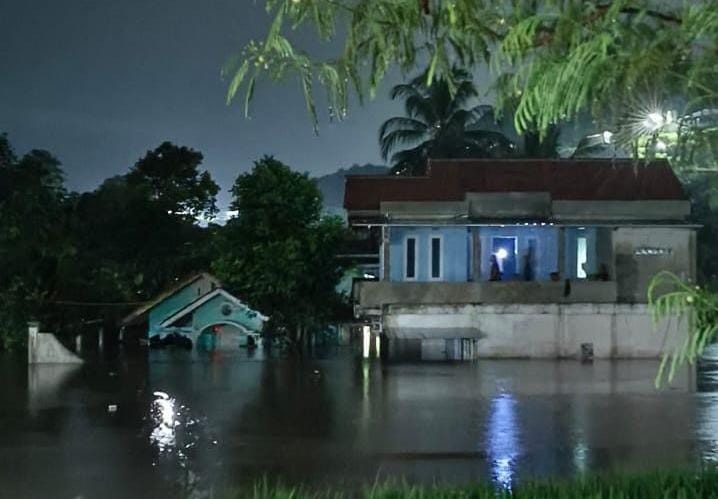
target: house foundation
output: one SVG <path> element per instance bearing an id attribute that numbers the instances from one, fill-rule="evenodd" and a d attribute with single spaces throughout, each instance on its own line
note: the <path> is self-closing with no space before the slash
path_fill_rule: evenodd
<path id="1" fill-rule="evenodd" d="M 644 304 L 556 304 L 454 305 L 388 306 L 383 317 L 383 330 L 388 340 L 390 358 L 419 358 L 423 360 L 466 360 L 482 358 L 582 358 L 582 351 L 592 350 L 593 357 L 598 359 L 619 358 L 658 358 L 664 353 L 672 350 L 687 333 L 686 319 L 672 318 L 654 324 L 650 308 Z"/>

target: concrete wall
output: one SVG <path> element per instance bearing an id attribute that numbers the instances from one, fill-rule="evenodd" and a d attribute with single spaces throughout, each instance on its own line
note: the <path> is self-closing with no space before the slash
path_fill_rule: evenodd
<path id="1" fill-rule="evenodd" d="M 637 221 L 656 220 L 663 221 L 667 220 L 684 221 L 690 214 L 690 202 L 685 200 L 596 201 L 552 200 L 548 192 L 507 192 L 495 193 L 483 192 L 481 193 L 467 193 L 464 201 L 381 202 L 380 212 L 395 219 L 451 218 L 461 215 L 467 215 L 475 219 L 534 219 L 538 220 L 550 218 L 557 220 L 575 222 L 629 220 Z"/>
<path id="2" fill-rule="evenodd" d="M 466 197 L 469 207 L 469 216 L 476 219 L 485 218 L 529 219 L 542 220 L 551 216 L 551 197 L 549 192 L 501 192 L 497 193 L 483 192 L 481 193 L 467 193 Z"/>
<path id="3" fill-rule="evenodd" d="M 416 282 L 430 281 L 430 238 L 439 235 L 442 239 L 442 266 L 443 274 L 442 281 L 455 282 L 464 282 L 468 280 L 469 244 L 466 226 L 428 227 L 416 226 L 414 227 L 392 227 L 390 235 L 390 280 L 395 282 L 404 281 L 405 264 L 404 260 L 406 238 L 414 236 L 417 240 L 416 244 L 417 274 Z"/>
<path id="4" fill-rule="evenodd" d="M 558 201 L 554 200 L 551 204 L 551 212 L 554 219 L 564 221 L 583 221 L 646 220 L 657 220 L 662 221 L 669 220 L 684 221 L 690 214 L 690 202 L 686 200 L 657 200 L 623 201 Z"/>
<path id="5" fill-rule="evenodd" d="M 616 283 L 611 281 L 594 281 L 580 280 L 571 282 L 569 295 L 565 295 L 565 282 L 538 281 L 526 282 L 517 281 L 509 282 L 452 283 L 433 282 L 429 283 L 364 281 L 356 282 L 354 288 L 354 297 L 362 309 L 376 309 L 388 305 L 401 304 L 410 305 L 463 304 L 498 303 L 614 303 L 617 297 Z"/>
<path id="6" fill-rule="evenodd" d="M 673 272 L 683 279 L 695 280 L 696 275 L 695 266 L 695 231 L 690 228 L 617 228 L 613 234 L 613 250 L 615 257 L 615 274 L 618 285 L 618 301 L 633 303 L 646 302 L 648 284 L 653 276 L 664 269 Z M 667 253 L 654 255 L 638 254 L 642 248 L 649 248 L 667 250 Z"/>
<path id="7" fill-rule="evenodd" d="M 82 364 L 83 360 L 78 355 L 71 351 L 61 344 L 54 334 L 50 333 L 40 333 L 38 323 L 32 323 L 28 324 L 28 364 Z"/>
<path id="8" fill-rule="evenodd" d="M 461 338 L 476 338 L 475 356 L 484 358 L 503 357 L 551 358 L 578 357 L 583 343 L 592 343 L 595 358 L 656 358 L 674 347 L 686 335 L 686 324 L 683 320 L 671 319 L 654 326 L 649 308 L 645 305 L 605 304 L 562 304 L 524 305 L 488 305 L 426 306 L 419 307 L 391 306 L 385 309 L 383 328 L 388 339 L 404 345 L 421 340 L 422 357 L 435 359 L 441 356 L 442 340 Z"/>

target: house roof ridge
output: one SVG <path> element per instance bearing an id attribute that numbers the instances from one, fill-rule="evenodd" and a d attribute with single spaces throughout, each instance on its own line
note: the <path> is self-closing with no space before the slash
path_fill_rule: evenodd
<path id="1" fill-rule="evenodd" d="M 173 286 L 169 287 L 164 291 L 159 294 L 152 300 L 134 310 L 122 319 L 121 324 L 125 325 L 131 323 L 132 321 L 148 312 L 160 303 L 190 285 L 197 280 L 203 277 L 205 277 L 217 283 L 218 287 L 217 289 L 221 288 L 221 281 L 208 272 L 202 271 L 190 275 L 176 282 Z"/>

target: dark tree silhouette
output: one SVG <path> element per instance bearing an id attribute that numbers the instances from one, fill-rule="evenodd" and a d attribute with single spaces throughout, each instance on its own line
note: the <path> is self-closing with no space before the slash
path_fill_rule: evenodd
<path id="1" fill-rule="evenodd" d="M 193 219 L 201 215 L 207 217 L 213 216 L 217 211 L 215 198 L 219 188 L 207 171 L 200 171 L 199 167 L 203 159 L 203 154 L 188 147 L 175 145 L 170 142 L 164 142 L 153 151 L 148 151 L 145 156 L 136 163 L 127 176 L 128 183 L 135 185 L 143 184 L 149 187 L 152 198 L 159 202 L 166 210 L 176 214 L 185 215 L 188 219 Z"/>
<path id="2" fill-rule="evenodd" d="M 386 160 L 391 153 L 392 173 L 404 175 L 420 175 L 425 172 L 427 158 L 497 158 L 511 156 L 515 148 L 514 144 L 495 127 L 493 108 L 487 105 L 471 105 L 478 95 L 470 74 L 466 70 L 454 68 L 453 72 L 456 86 L 452 89 L 446 80 L 438 80 L 427 86 L 426 72 L 407 83 L 394 86 L 391 92 L 391 99 L 404 98 L 406 116 L 390 118 L 382 124 L 379 134 L 381 153 Z M 403 146 L 411 146 L 406 149 L 399 149 Z"/>

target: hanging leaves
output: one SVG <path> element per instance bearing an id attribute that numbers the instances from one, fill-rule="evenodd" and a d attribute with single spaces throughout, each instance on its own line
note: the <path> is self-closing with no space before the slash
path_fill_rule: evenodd
<path id="1" fill-rule="evenodd" d="M 491 0 L 266 0 L 266 9 L 272 19 L 264 41 L 247 43 L 237 60 L 228 64 L 223 74 L 229 79 L 227 99 L 231 101 L 242 88 L 249 104 L 256 80 L 263 75 L 275 81 L 297 72 L 311 121 L 316 128 L 318 117 L 311 82 L 316 81 L 326 89 L 331 118 L 341 119 L 347 110 L 350 92 L 361 100 L 366 94 L 373 97 L 390 67 L 406 73 L 430 63 L 429 83 L 442 79 L 451 82 L 451 66 L 471 67 L 488 62 L 497 76 L 496 90 L 502 107 L 516 106 L 515 124 L 519 132 L 537 129 L 544 133 L 552 124 L 588 112 L 598 117 L 619 116 L 629 104 L 647 93 L 684 99 L 688 111 L 718 104 L 718 50 L 718 12 L 710 1 L 646 2 L 642 0 L 559 0 L 498 2 Z M 322 61 L 304 51 L 292 41 L 293 31 L 299 29 L 313 29 L 318 39 L 342 47 L 336 57 Z"/>

